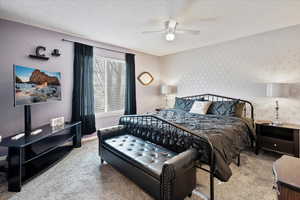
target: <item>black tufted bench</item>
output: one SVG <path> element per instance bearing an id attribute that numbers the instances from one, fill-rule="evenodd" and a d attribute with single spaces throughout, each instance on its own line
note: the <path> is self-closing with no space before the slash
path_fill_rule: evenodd
<path id="1" fill-rule="evenodd" d="M 161 173 L 162 167 L 165 161 L 166 161 L 177 155 L 177 154 L 166 149 L 162 147 L 149 142 L 145 141 L 144 140 L 131 135 L 124 135 L 118 136 L 106 140 L 105 143 L 112 148 L 116 149 L 118 152 L 123 154 L 129 158 L 135 160 L 137 164 L 142 165 L 145 171 L 158 179 L 160 178 L 159 176 Z"/>
<path id="2" fill-rule="evenodd" d="M 136 183 L 156 199 L 165 200 L 181 200 L 191 194 L 196 184 L 196 172 L 194 164 L 194 161 L 197 156 L 197 151 L 193 149 L 189 149 L 181 153 L 177 153 L 167 149 L 164 147 L 145 140 L 127 133 L 125 128 L 121 125 L 99 130 L 98 132 L 99 144 L 99 153 L 102 164 L 104 160 Z"/>

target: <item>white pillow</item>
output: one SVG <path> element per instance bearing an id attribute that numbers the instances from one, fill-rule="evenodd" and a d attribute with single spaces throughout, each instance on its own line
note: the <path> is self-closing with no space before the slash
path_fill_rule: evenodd
<path id="1" fill-rule="evenodd" d="M 195 101 L 190 111 L 190 113 L 205 114 L 206 114 L 212 102 L 210 101 Z"/>

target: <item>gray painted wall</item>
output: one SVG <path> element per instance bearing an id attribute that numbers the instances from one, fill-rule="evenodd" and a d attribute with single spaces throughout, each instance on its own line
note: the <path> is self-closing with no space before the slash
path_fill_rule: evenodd
<path id="1" fill-rule="evenodd" d="M 13 64 L 34 67 L 50 71 L 57 71 L 62 73 L 62 89 L 63 101 L 56 103 L 41 104 L 32 106 L 32 122 L 33 127 L 48 123 L 51 118 L 59 116 L 64 116 L 66 120 L 70 120 L 71 114 L 71 107 L 73 80 L 73 43 L 63 42 L 60 39 L 65 38 L 99 46 L 118 49 L 122 50 L 122 48 L 113 46 L 106 44 L 87 40 L 75 37 L 18 23 L 0 19 L 0 101 L 0 135 L 5 136 L 15 133 L 15 131 L 22 130 L 24 125 L 23 118 L 24 112 L 22 106 L 14 107 L 13 84 Z M 137 98 L 142 100 L 144 96 L 152 96 L 144 101 L 138 100 L 138 111 L 141 113 L 153 110 L 160 102 L 159 90 L 160 74 L 159 61 L 158 57 L 140 53 L 139 52 L 129 51 L 136 53 L 136 75 L 143 71 L 148 71 L 153 74 L 155 81 L 150 87 L 144 87 L 137 82 Z M 44 45 L 47 49 L 47 55 L 51 58 L 47 61 L 44 61 L 28 58 L 29 54 L 34 53 L 35 49 L 39 45 Z M 119 115 L 106 115 L 97 119 L 97 126 L 98 128 L 115 124 L 118 120 Z M 62 55 L 59 57 L 51 57 L 50 55 L 52 49 L 59 48 Z"/>
<path id="2" fill-rule="evenodd" d="M 72 93 L 73 75 L 72 63 L 73 55 L 73 45 L 70 43 L 62 42 L 61 40 L 65 35 L 48 31 L 17 23 L 0 20 L 0 28 L 1 32 L 0 37 L 0 78 L 1 82 L 0 87 L 1 100 L 0 107 L 1 114 L 0 118 L 1 130 L 1 135 L 10 135 L 15 131 L 23 129 L 23 116 L 24 114 L 22 106 L 14 107 L 13 84 L 13 64 L 34 67 L 56 72 L 62 72 L 62 89 L 63 99 L 61 102 L 55 103 L 39 104 L 32 106 L 32 116 L 33 126 L 35 127 L 48 122 L 52 118 L 58 116 L 64 116 L 68 119 L 70 119 Z M 35 47 L 39 45 L 47 47 L 47 54 L 50 54 L 51 49 L 56 48 L 60 49 L 63 55 L 59 57 L 51 57 L 48 61 L 44 61 L 28 58 L 29 54 L 34 53 Z"/>

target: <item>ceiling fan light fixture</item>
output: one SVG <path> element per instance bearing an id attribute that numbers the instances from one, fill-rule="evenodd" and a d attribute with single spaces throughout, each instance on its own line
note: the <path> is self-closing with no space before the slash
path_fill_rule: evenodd
<path id="1" fill-rule="evenodd" d="M 175 34 L 171 32 L 169 33 L 167 33 L 166 36 L 166 40 L 169 41 L 173 41 L 175 38 Z"/>

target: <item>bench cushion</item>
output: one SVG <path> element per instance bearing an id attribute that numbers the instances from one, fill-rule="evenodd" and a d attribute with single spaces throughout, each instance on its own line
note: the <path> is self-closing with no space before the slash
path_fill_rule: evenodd
<path id="1" fill-rule="evenodd" d="M 104 143 L 133 160 L 139 164 L 150 174 L 158 179 L 160 178 L 160 176 L 164 162 L 168 160 L 177 155 L 178 154 L 160 146 L 131 135 L 120 135 L 122 136 L 117 136 L 105 140 Z"/>

